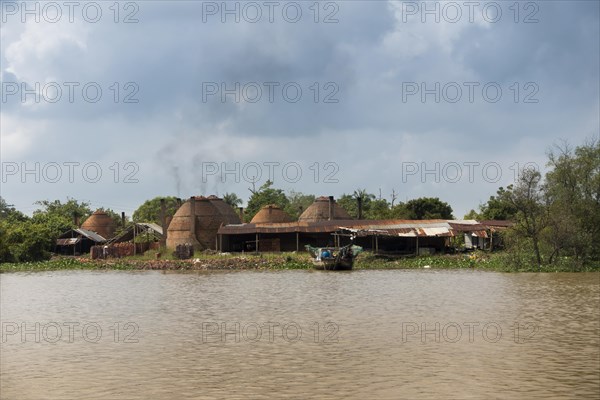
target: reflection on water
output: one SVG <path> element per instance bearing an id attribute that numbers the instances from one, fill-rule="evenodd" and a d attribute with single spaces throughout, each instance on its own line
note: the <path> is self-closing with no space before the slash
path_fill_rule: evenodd
<path id="1" fill-rule="evenodd" d="M 62 272 L 1 274 L 2 357 L 0 386 L 2 399 L 49 399 L 104 398 L 108 399 L 187 398 L 459 398 L 600 398 L 599 287 L 600 274 L 504 274 L 469 271 L 394 271 L 333 273 L 310 271 L 188 273 L 134 272 Z"/>

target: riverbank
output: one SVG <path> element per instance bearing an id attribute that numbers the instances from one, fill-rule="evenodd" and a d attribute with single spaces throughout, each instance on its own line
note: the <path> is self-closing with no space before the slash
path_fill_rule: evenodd
<path id="1" fill-rule="evenodd" d="M 71 270 L 232 270 L 270 270 L 311 269 L 313 266 L 311 258 L 307 253 L 268 253 L 224 254 L 202 253 L 190 260 L 160 259 L 151 258 L 150 254 L 142 256 L 103 260 L 92 260 L 86 257 L 55 257 L 47 261 L 28 263 L 8 263 L 0 264 L 0 272 Z M 493 253 L 479 252 L 467 254 L 441 255 L 396 258 L 380 256 L 367 252 L 359 255 L 354 264 L 354 270 L 415 269 L 469 269 L 502 272 L 579 272 L 600 271 L 600 263 L 585 266 L 577 265 L 567 258 L 550 265 L 543 265 L 540 270 L 536 265 L 513 266 L 507 260 L 509 254 L 502 252 Z"/>

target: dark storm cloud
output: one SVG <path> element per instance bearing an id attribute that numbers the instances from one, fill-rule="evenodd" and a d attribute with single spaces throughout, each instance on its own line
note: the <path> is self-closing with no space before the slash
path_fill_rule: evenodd
<path id="1" fill-rule="evenodd" d="M 266 159 L 276 152 L 269 144 L 285 138 L 298 141 L 277 151 L 278 156 L 297 159 L 315 158 L 314 141 L 336 137 L 334 157 L 345 167 L 346 183 L 335 187 L 340 192 L 369 184 L 392 188 L 403 160 L 448 160 L 532 158 L 538 160 L 553 141 L 566 137 L 578 142 L 597 131 L 599 51 L 599 2 L 538 2 L 537 24 L 514 23 L 508 9 L 499 23 L 473 21 L 422 23 L 419 16 L 404 19 L 400 2 L 337 2 L 336 24 L 313 23 L 308 3 L 302 3 L 305 16 L 297 24 L 287 22 L 277 13 L 274 23 L 221 22 L 220 16 L 202 16 L 202 2 L 139 2 L 138 24 L 115 24 L 108 18 L 97 24 L 5 24 L 2 33 L 2 81 L 25 83 L 56 81 L 97 82 L 105 91 L 100 103 L 82 101 L 24 105 L 15 97 L 2 105 L 3 157 L 30 159 L 68 159 L 74 154 L 64 143 L 79 143 L 77 156 L 81 158 L 123 159 L 130 156 L 142 161 L 154 158 L 165 164 L 165 170 L 140 190 L 144 199 L 166 187 L 175 192 L 238 190 L 245 194 L 247 184 L 200 187 L 196 169 L 203 160 Z M 406 96 L 403 90 L 407 84 L 443 85 L 454 82 L 463 88 L 462 98 L 455 103 L 420 95 Z M 230 94 L 222 102 L 221 93 L 206 96 L 206 84 L 230 88 L 255 82 L 264 90 L 260 102 L 235 101 Z M 121 99 L 127 92 L 123 86 L 131 82 L 137 85 L 136 103 L 113 102 L 110 86 L 118 81 Z M 494 103 L 482 98 L 481 86 L 491 82 L 502 88 L 502 99 Z M 282 86 L 291 82 L 302 87 L 302 98 L 296 103 L 282 98 Z M 456 201 L 468 202 L 471 195 L 485 199 L 488 194 L 473 185 L 464 188 Z M 405 193 L 435 192 L 435 187 L 404 184 Z M 464 82 L 478 82 L 474 101 L 469 103 Z M 381 167 L 364 161 L 384 155 L 386 174 L 379 174 Z M 277 82 L 274 101 L 269 103 L 265 82 Z M 525 96 L 534 92 L 535 103 L 523 103 Z M 324 97 L 334 92 L 335 103 L 324 103 Z M 319 100 L 314 102 L 314 83 L 319 89 Z M 519 90 L 517 102 L 513 100 L 515 82 Z M 295 189 L 313 190 L 310 185 Z"/>

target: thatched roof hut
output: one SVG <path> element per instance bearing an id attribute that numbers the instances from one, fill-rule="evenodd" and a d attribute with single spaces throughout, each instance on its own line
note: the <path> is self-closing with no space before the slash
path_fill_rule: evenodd
<path id="1" fill-rule="evenodd" d="M 217 232 L 219 228 L 222 224 L 239 224 L 240 220 L 238 215 L 231 206 L 227 204 L 221 199 L 215 196 L 204 197 L 202 196 L 195 196 L 186 201 L 177 211 L 169 224 L 167 238 L 167 247 L 174 250 L 178 244 L 193 244 L 195 248 L 200 250 L 207 249 L 215 249 Z"/>
<path id="2" fill-rule="evenodd" d="M 97 210 L 85 220 L 81 227 L 83 229 L 94 232 L 106 239 L 109 239 L 113 237 L 116 230 L 116 225 L 112 218 L 102 209 Z"/>
<path id="3" fill-rule="evenodd" d="M 352 218 L 345 209 L 336 203 L 332 196 L 329 197 L 321 196 L 314 201 L 301 215 L 298 220 L 301 222 L 313 222 L 327 220 L 350 220 Z"/>
<path id="4" fill-rule="evenodd" d="M 270 204 L 261 208 L 257 214 L 252 218 L 251 223 L 257 224 L 272 223 L 281 223 L 292 222 L 292 218 L 283 210 L 279 206 L 275 204 Z"/>

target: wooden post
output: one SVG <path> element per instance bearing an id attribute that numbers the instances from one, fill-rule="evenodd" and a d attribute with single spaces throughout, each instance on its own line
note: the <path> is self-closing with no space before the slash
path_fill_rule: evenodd
<path id="1" fill-rule="evenodd" d="M 195 203 L 196 201 L 195 196 L 191 196 L 189 201 L 190 203 L 190 234 L 192 241 L 193 246 L 197 241 L 196 232 L 196 228 Z"/>
<path id="2" fill-rule="evenodd" d="M 419 238 L 417 234 L 416 239 L 416 254 L 418 257 L 419 253 Z"/>
<path id="3" fill-rule="evenodd" d="M 378 254 L 378 236 L 376 233 L 375 238 L 375 254 Z"/>
<path id="4" fill-rule="evenodd" d="M 298 253 L 299 249 L 299 232 L 296 232 L 296 250 Z"/>
<path id="5" fill-rule="evenodd" d="M 166 202 L 164 198 L 160 198 L 160 217 L 161 227 L 163 231 L 163 232 L 160 239 L 160 246 L 165 248 L 166 244 L 167 234 L 166 213 Z"/>
<path id="6" fill-rule="evenodd" d="M 256 233 L 255 238 L 255 252 L 257 252 L 258 254 L 259 248 L 258 249 L 259 244 L 259 235 L 260 234 Z"/>

